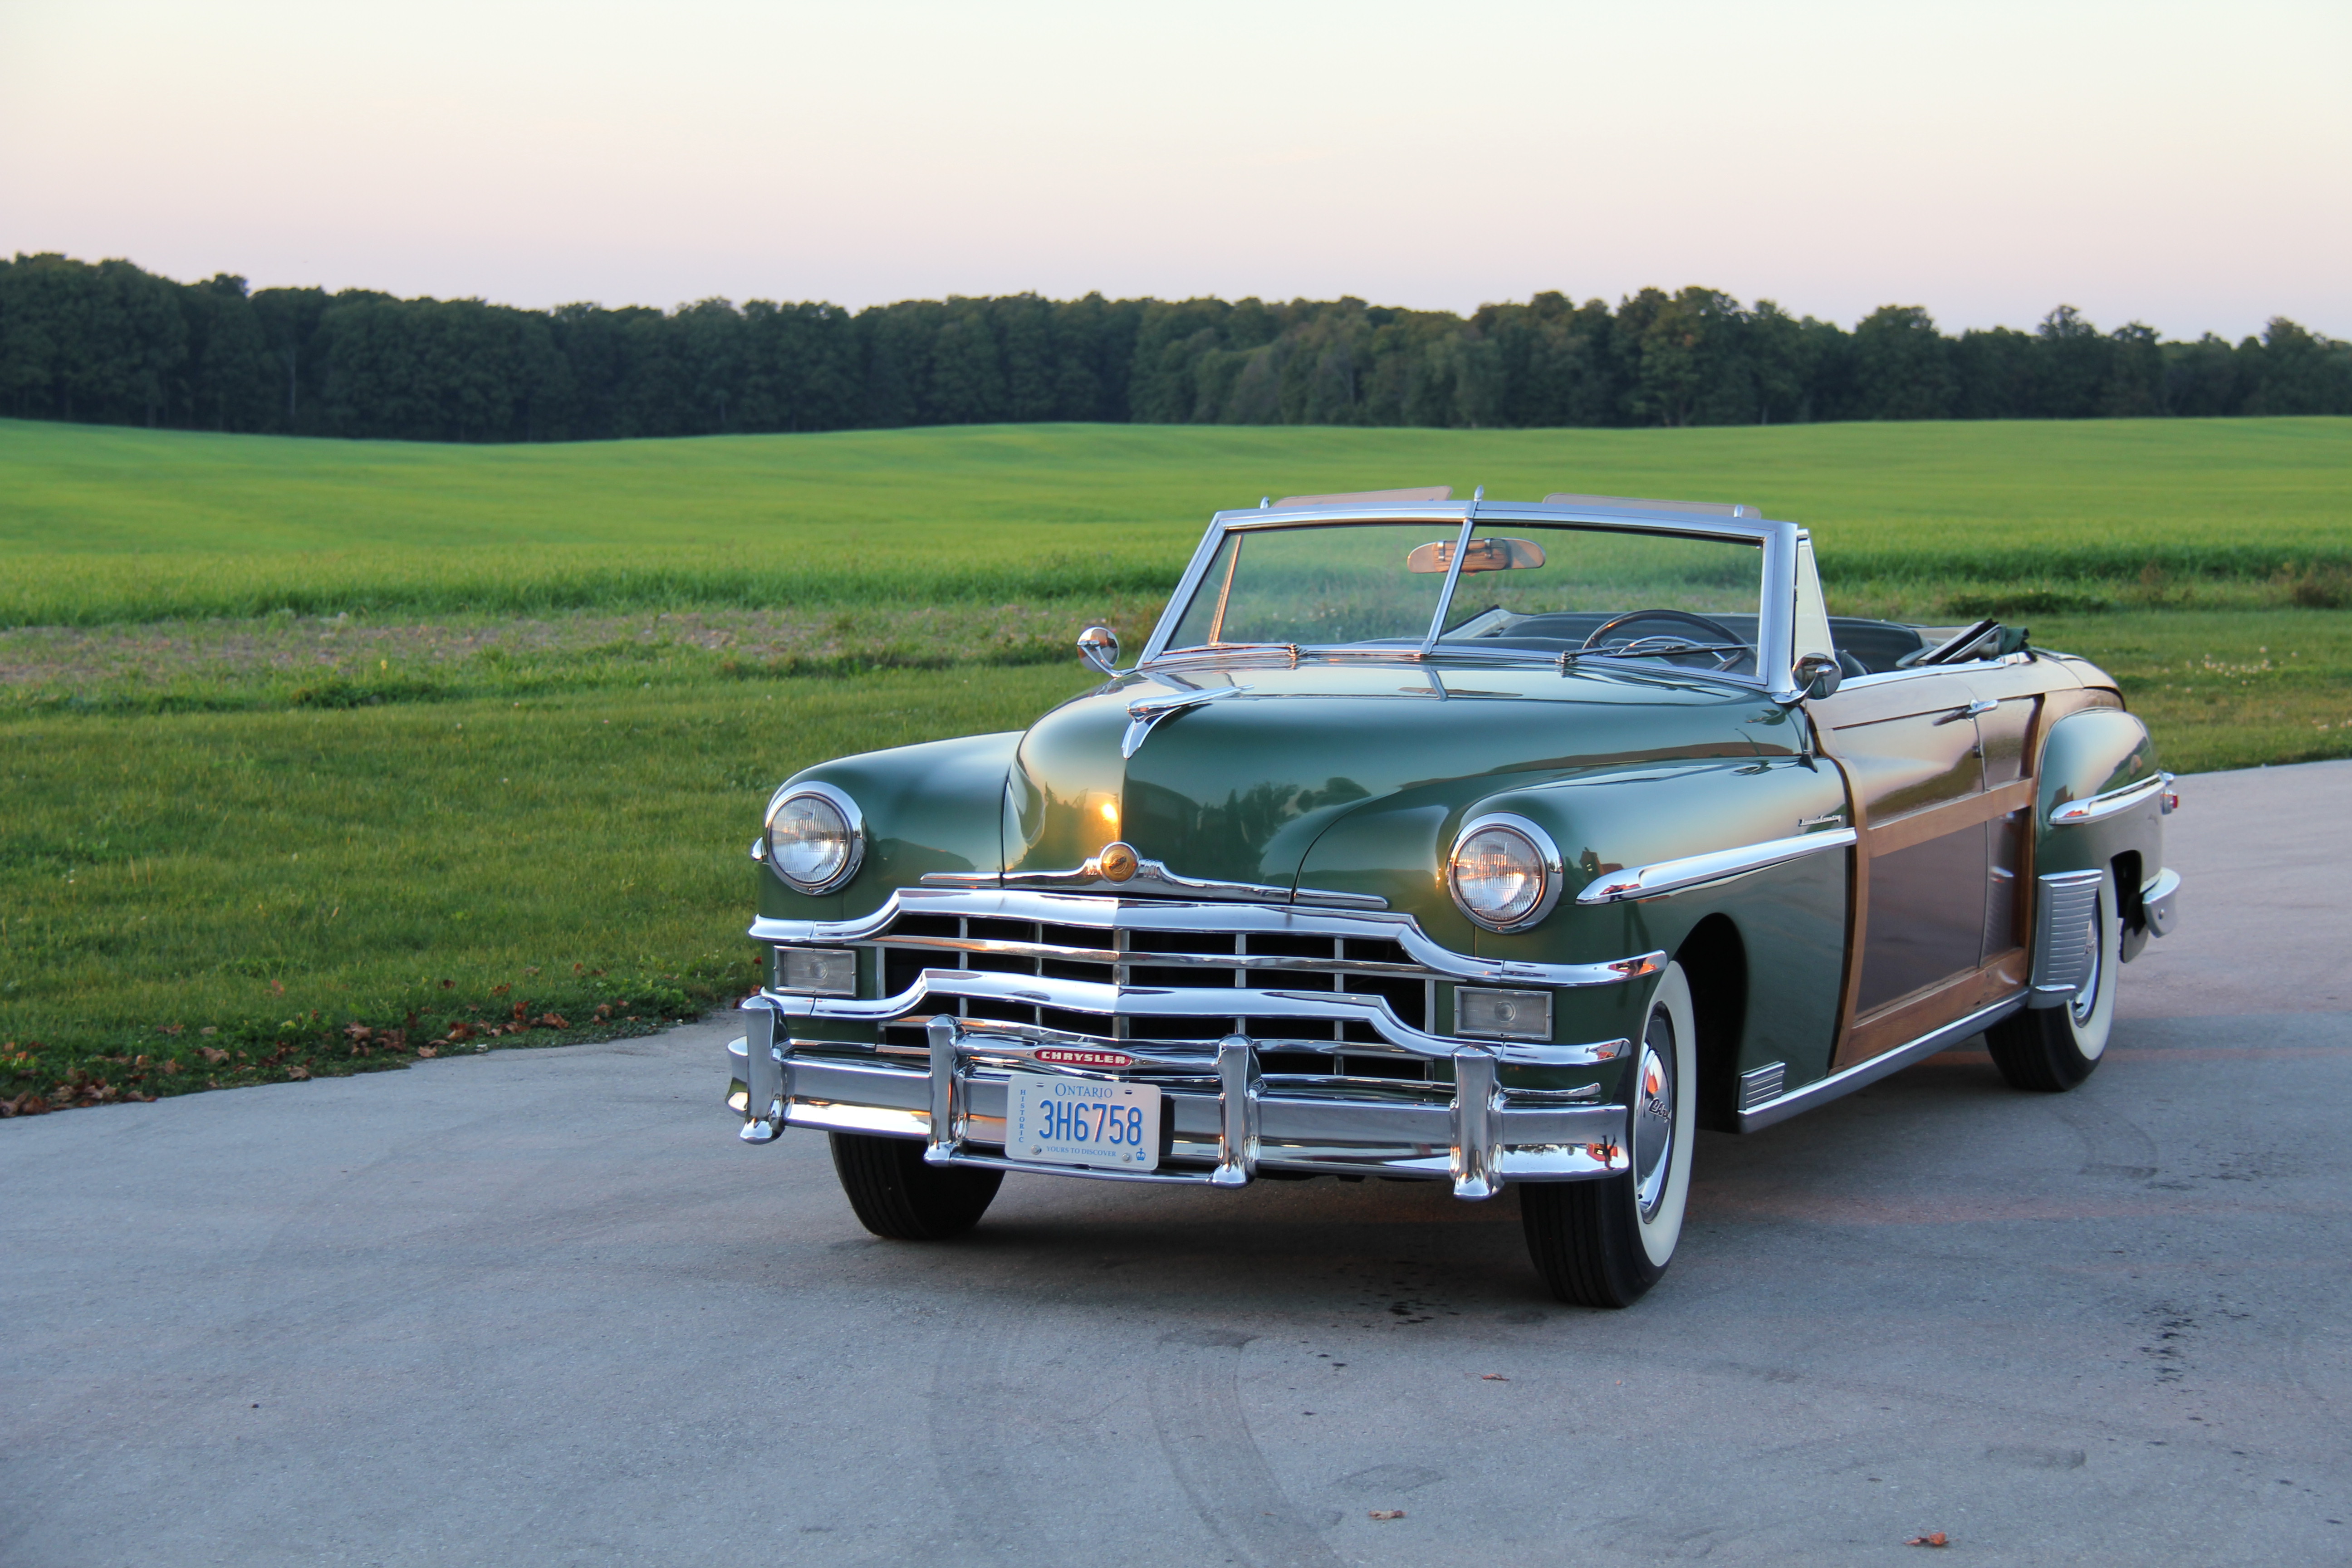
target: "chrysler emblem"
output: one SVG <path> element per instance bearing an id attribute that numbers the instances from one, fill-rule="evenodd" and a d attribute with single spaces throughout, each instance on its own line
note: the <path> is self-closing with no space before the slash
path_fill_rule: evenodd
<path id="1" fill-rule="evenodd" d="M 1098 1068 L 1127 1068 L 1134 1066 L 1134 1058 L 1124 1053 L 1107 1050 L 1058 1047 L 1043 1047 L 1031 1053 L 1034 1060 L 1055 1065 Z"/>

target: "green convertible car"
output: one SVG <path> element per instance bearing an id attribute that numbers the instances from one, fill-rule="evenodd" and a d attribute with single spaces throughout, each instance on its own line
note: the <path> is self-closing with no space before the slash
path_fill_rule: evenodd
<path id="1" fill-rule="evenodd" d="M 1426 490 L 1297 497 L 1217 515 L 1132 669 L 1100 626 L 1078 643 L 1104 680 L 1025 730 L 884 751 L 814 766 L 777 790 L 754 848 L 767 977 L 733 1052 L 730 1100 L 752 1144 L 795 1127 L 826 1130 L 842 1184 L 863 1224 L 889 1238 L 941 1239 L 975 1224 L 1007 1171 L 1221 1187 L 1320 1175 L 1443 1181 L 1471 1201 L 1516 1186 L 1534 1264 L 1563 1300 L 1622 1307 L 1658 1279 L 1678 1245 L 1696 1129 L 1750 1131 L 1810 1109 L 1980 1031 L 2010 1083 L 2052 1092 L 2083 1080 L 2108 1041 L 2119 967 L 2172 923 L 2178 880 L 2159 853 L 2172 784 L 2107 674 L 1992 621 L 1941 629 L 1827 615 L 1807 530 L 1744 507 L 1562 494 L 1528 504 Z"/>

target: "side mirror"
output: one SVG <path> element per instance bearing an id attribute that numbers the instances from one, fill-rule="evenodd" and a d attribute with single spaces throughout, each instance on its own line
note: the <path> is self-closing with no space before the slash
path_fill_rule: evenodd
<path id="1" fill-rule="evenodd" d="M 1107 626 L 1097 625 L 1087 627 L 1076 639 L 1076 646 L 1084 661 L 1107 676 L 1115 674 L 1119 652 L 1119 643 L 1116 635 Z"/>
<path id="2" fill-rule="evenodd" d="M 1818 700 L 1832 696 L 1840 688 L 1843 679 L 1842 667 L 1834 655 L 1813 652 L 1800 658 L 1792 668 L 1792 683 L 1803 698 Z"/>

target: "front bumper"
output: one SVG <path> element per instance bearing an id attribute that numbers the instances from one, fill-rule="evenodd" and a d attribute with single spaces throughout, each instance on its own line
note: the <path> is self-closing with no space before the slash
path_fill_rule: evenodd
<path id="1" fill-rule="evenodd" d="M 1508 1181 L 1565 1181 L 1607 1177 L 1629 1170 L 1627 1110 L 1596 1102 L 1599 1089 L 1507 1089 L 1497 1084 L 1497 1048 L 1433 1040 L 1416 1052 L 1451 1063 L 1452 1084 L 1290 1076 L 1270 1093 L 1252 1038 L 1231 1035 L 1209 1047 L 1173 1042 L 1118 1041 L 1129 1067 L 1104 1071 L 1039 1060 L 1037 1033 L 939 1016 L 928 1023 L 929 1060 L 902 1065 L 832 1042 L 793 1040 L 775 1000 L 762 995 L 746 1004 L 751 1031 L 730 1046 L 730 1106 L 744 1117 L 743 1140 L 764 1144 L 788 1125 L 925 1141 L 927 1163 L 1113 1180 L 1244 1186 L 1263 1171 L 1447 1180 L 1462 1199 L 1488 1198 Z M 1160 1088 L 1164 1109 L 1160 1169 L 1150 1173 L 1022 1162 L 1003 1153 L 1007 1077 L 1013 1071 L 1148 1081 Z"/>

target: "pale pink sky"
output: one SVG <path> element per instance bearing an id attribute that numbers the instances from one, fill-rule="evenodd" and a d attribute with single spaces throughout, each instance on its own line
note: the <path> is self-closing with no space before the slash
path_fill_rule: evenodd
<path id="1" fill-rule="evenodd" d="M 2352 337 L 2352 3 L 2257 0 L 2207 5 L 1674 0 L 1638 4 L 507 4 L 0 0 L 0 249 L 128 257 L 159 272 L 546 303 L 671 304 L 708 296 L 871 302 L 955 293 L 1339 296 L 1455 310 L 1555 288 L 1581 298 L 1696 281 L 1846 322 L 1883 302 L 1925 303 L 1946 326 L 2031 323 L 2063 300 L 2107 327 L 2137 317 L 2174 336 L 2254 331 L 2273 312 Z"/>

